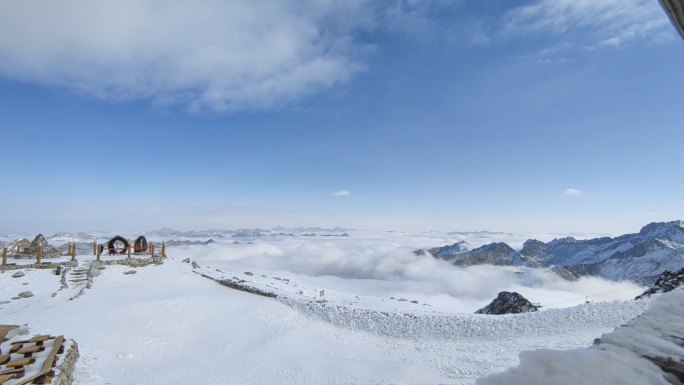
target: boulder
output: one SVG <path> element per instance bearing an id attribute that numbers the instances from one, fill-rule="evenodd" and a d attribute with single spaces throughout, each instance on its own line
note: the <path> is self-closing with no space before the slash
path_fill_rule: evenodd
<path id="1" fill-rule="evenodd" d="M 30 291 L 26 291 L 18 294 L 18 297 L 23 298 L 28 298 L 33 296 L 34 294 Z"/>
<path id="2" fill-rule="evenodd" d="M 24 275 L 26 274 L 22 271 L 18 271 L 13 274 L 12 275 L 13 278 L 18 278 L 26 276 Z"/>
<path id="3" fill-rule="evenodd" d="M 499 293 L 497 297 L 489 304 L 483 308 L 476 311 L 475 314 L 492 314 L 496 315 L 507 314 L 516 314 L 537 311 L 539 307 L 532 304 L 532 303 L 517 292 L 508 292 L 504 291 Z"/>

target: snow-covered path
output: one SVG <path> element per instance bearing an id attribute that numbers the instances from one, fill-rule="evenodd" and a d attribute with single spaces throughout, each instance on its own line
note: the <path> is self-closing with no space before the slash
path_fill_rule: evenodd
<path id="1" fill-rule="evenodd" d="M 163 265 L 137 269 L 137 274 L 125 275 L 126 266 L 109 266 L 97 277 L 88 293 L 72 301 L 49 295 L 59 287 L 59 278 L 48 271 L 30 271 L 21 279 L 10 278 L 8 273 L 0 275 L 4 293 L 12 293 L 17 290 L 33 290 L 36 296 L 0 306 L 1 323 L 28 324 L 32 331 L 66 335 L 79 343 L 81 357 L 77 365 L 76 384 L 311 384 L 406 384 L 473 383 L 476 377 L 504 370 L 516 363 L 519 351 L 542 347 L 561 348 L 588 346 L 592 340 L 613 327 L 579 324 L 559 329 L 557 335 L 510 337 L 498 339 L 471 337 L 459 339 L 431 338 L 399 338 L 340 327 L 304 314 L 276 300 L 229 289 L 193 273 L 189 265 L 170 259 Z"/>

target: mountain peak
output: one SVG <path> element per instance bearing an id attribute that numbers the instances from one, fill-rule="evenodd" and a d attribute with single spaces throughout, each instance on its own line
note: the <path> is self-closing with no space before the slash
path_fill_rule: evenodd
<path id="1" fill-rule="evenodd" d="M 668 231 L 674 228 L 678 227 L 684 229 L 684 221 L 680 220 L 674 220 L 676 221 L 664 222 L 654 222 L 647 225 L 642 228 L 639 233 L 640 235 L 649 236 L 657 236 L 662 235 Z"/>

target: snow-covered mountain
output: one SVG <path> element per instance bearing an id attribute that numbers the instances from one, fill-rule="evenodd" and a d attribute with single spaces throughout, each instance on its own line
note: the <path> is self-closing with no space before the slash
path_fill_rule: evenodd
<path id="1" fill-rule="evenodd" d="M 575 275 L 597 275 L 613 280 L 630 280 L 644 284 L 650 284 L 664 271 L 676 271 L 684 266 L 684 221 L 679 220 L 670 222 L 652 223 L 643 227 L 639 233 L 623 235 L 615 238 L 605 237 L 586 240 L 578 240 L 572 237 L 558 238 L 546 243 L 532 238 L 525 242 L 519 253 L 504 243 L 494 243 L 469 251 L 462 249 L 461 243 L 428 250 L 433 256 L 450 261 L 459 266 L 467 266 L 479 264 L 506 265 L 534 267 L 561 267 Z"/>

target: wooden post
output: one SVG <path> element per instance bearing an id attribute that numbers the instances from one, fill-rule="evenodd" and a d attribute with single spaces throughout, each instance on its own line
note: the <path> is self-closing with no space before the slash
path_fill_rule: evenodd
<path id="1" fill-rule="evenodd" d="M 16 247 L 16 253 L 19 254 L 20 252 L 20 247 L 18 244 Z"/>
<path id="2" fill-rule="evenodd" d="M 129 243 L 127 249 L 127 258 L 130 259 L 131 257 L 131 252 L 132 246 L 129 241 Z"/>
<path id="3" fill-rule="evenodd" d="M 6 247 L 4 247 L 2 253 L 2 266 L 5 266 L 7 263 L 7 257 L 8 251 Z"/>
<path id="4" fill-rule="evenodd" d="M 96 259 L 99 263 L 101 255 L 100 249 L 101 248 L 97 247 L 96 257 L 97 257 Z"/>
<path id="5" fill-rule="evenodd" d="M 75 261 L 76 253 L 76 245 L 74 244 L 70 245 L 72 246 L 71 261 Z"/>
<path id="6" fill-rule="evenodd" d="M 152 257 L 154 257 L 155 251 L 155 247 L 154 243 L 150 243 L 150 253 Z"/>
<path id="7" fill-rule="evenodd" d="M 39 264 L 41 263 L 42 251 L 42 247 L 39 246 L 37 252 L 36 259 L 36 263 Z"/>
<path id="8" fill-rule="evenodd" d="M 97 255 L 97 244 L 95 240 L 93 242 L 93 255 Z"/>
<path id="9" fill-rule="evenodd" d="M 166 256 L 165 250 L 166 251 L 165 241 L 162 242 L 161 253 L 161 255 L 164 259 Z"/>

